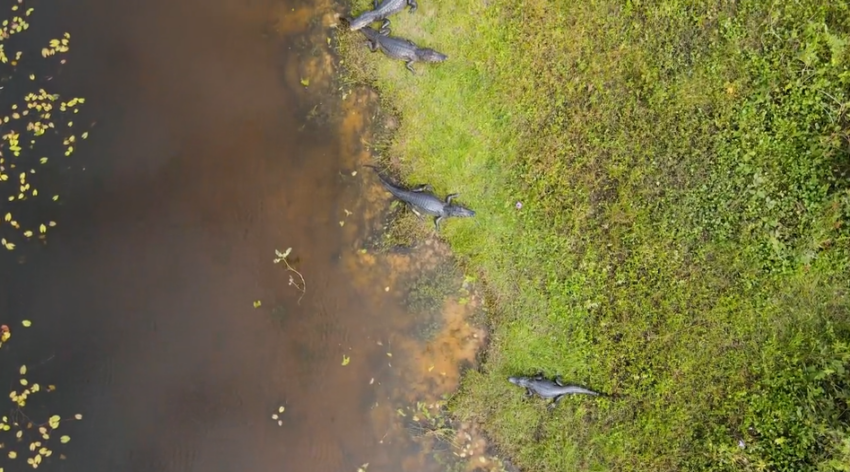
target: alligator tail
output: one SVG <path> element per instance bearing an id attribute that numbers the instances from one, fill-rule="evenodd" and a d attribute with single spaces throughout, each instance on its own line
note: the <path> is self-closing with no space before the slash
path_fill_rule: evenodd
<path id="1" fill-rule="evenodd" d="M 382 184 L 392 192 L 395 188 L 382 174 L 379 168 L 373 165 L 368 164 L 364 164 L 364 167 L 372 168 L 378 177 Z"/>

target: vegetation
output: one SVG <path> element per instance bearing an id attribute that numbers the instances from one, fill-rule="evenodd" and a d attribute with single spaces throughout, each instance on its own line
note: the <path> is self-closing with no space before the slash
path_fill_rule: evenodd
<path id="1" fill-rule="evenodd" d="M 636 471 L 697 470 L 850 471 L 850 243 L 850 6 L 825 0 L 769 1 L 674 0 L 644 1 L 427 0 L 412 14 L 404 12 L 391 18 L 393 33 L 449 54 L 444 65 L 417 64 L 414 76 L 401 63 L 367 51 L 359 34 L 340 33 L 342 64 L 355 79 L 375 85 L 401 122 L 389 152 L 410 182 L 431 182 L 439 192 L 461 191 L 460 201 L 479 211 L 475 219 L 448 221 L 442 232 L 469 270 L 479 272 L 491 296 L 491 342 L 483 372 L 469 372 L 451 406 L 461 418 L 480 419 L 499 447 L 527 471 L 602 470 Z M 568 398 L 550 415 L 539 401 L 526 401 L 505 376 L 540 371 L 622 396 L 617 400 Z M 355 0 L 355 14 L 369 7 L 366 0 Z"/>
<path id="2" fill-rule="evenodd" d="M 47 47 L 35 46 L 36 40 L 22 33 L 30 31 L 28 22 L 33 12 L 18 0 L 0 26 L 0 109 L 4 110 L 0 116 L 0 216 L 0 244 L 11 252 L 21 240 L 45 240 L 48 228 L 55 226 L 41 202 L 53 203 L 59 200 L 59 194 L 40 194 L 35 185 L 45 183 L 50 189 L 56 181 L 57 171 L 50 173 L 47 156 L 62 152 L 66 157 L 72 154 L 78 138 L 71 130 L 74 124 L 68 116 L 78 112 L 84 98 L 73 98 L 67 101 L 60 100 L 59 95 L 46 90 L 56 67 L 66 62 L 60 56 L 68 51 L 70 36 L 66 32 L 62 38 L 47 41 Z M 5 324 L 0 327 L 0 345 L 5 361 L 2 373 L 10 386 L 9 398 L 11 405 L 8 412 L 0 413 L 0 472 L 10 468 L 22 471 L 23 464 L 34 469 L 51 462 L 55 448 L 70 441 L 71 437 L 58 431 L 62 423 L 83 419 L 81 414 L 65 418 L 49 412 L 42 396 L 57 389 L 54 385 L 45 385 L 32 380 L 38 377 L 38 366 L 16 365 L 15 361 L 9 359 L 8 344 L 12 336 L 12 329 Z M 31 327 L 31 321 L 22 319 L 23 328 Z M 88 134 L 84 132 L 78 137 L 84 140 Z M 4 319 L 9 314 L 0 313 Z"/>
<path id="3" fill-rule="evenodd" d="M 48 221 L 36 200 L 59 202 L 59 194 L 39 194 L 38 182 L 53 182 L 58 171 L 50 172 L 48 155 L 63 153 L 66 157 L 72 154 L 79 139 L 87 139 L 88 133 L 84 132 L 78 137 L 73 131 L 72 115 L 79 112 L 83 98 L 73 98 L 63 102 L 58 94 L 46 91 L 58 64 L 63 66 L 67 60 L 60 57 L 69 51 L 70 34 L 66 33 L 60 38 L 48 40 L 46 47 L 42 47 L 24 33 L 30 31 L 29 19 L 35 11 L 18 1 L 0 27 L 0 109 L 4 110 L 0 119 L 0 215 L 4 216 L 0 224 L 0 243 L 8 250 L 13 250 L 18 240 L 45 239 L 48 227 L 56 226 L 55 221 Z"/>

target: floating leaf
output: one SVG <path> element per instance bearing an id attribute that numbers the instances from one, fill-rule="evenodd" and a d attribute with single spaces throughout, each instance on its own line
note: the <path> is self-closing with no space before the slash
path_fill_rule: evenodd
<path id="1" fill-rule="evenodd" d="M 276 414 L 272 414 L 271 417 L 274 420 L 278 420 L 279 418 L 280 417 Z"/>
<path id="2" fill-rule="evenodd" d="M 301 84 L 302 85 L 306 87 L 309 86 L 309 79 L 307 78 L 301 78 L 300 82 Z"/>
<path id="3" fill-rule="evenodd" d="M 63 444 L 65 444 L 69 442 L 70 441 L 70 437 L 66 435 L 65 436 L 61 436 L 60 441 Z"/>
<path id="4" fill-rule="evenodd" d="M 284 406 L 280 406 L 278 410 L 279 413 L 283 413 L 285 411 L 285 407 Z"/>
<path id="5" fill-rule="evenodd" d="M 54 415 L 50 417 L 48 422 L 49 426 L 53 429 L 57 429 L 62 418 L 58 415 Z"/>
<path id="6" fill-rule="evenodd" d="M 22 323 L 23 326 L 26 327 L 30 327 L 32 325 L 31 321 L 27 320 L 23 320 Z"/>
<path id="7" fill-rule="evenodd" d="M 17 453 L 14 451 L 10 451 L 8 455 L 9 458 L 11 459 L 15 459 L 17 457 Z"/>
<path id="8" fill-rule="evenodd" d="M 344 366 L 348 365 L 350 361 L 350 357 L 343 355 L 343 357 L 341 365 Z"/>
<path id="9" fill-rule="evenodd" d="M 255 308 L 259 308 L 261 305 L 262 304 L 260 300 L 257 300 L 253 302 L 253 307 Z"/>
<path id="10" fill-rule="evenodd" d="M 25 365 L 22 365 L 20 368 L 19 373 L 20 371 L 20 375 L 25 375 L 27 371 L 27 369 Z"/>

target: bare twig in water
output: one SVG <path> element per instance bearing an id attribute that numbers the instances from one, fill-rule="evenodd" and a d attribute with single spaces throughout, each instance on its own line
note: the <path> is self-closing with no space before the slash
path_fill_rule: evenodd
<path id="1" fill-rule="evenodd" d="M 306 283 L 301 273 L 292 267 L 286 258 L 288 257 L 291 252 L 292 248 L 288 248 L 282 254 L 279 250 L 275 249 L 276 257 L 273 262 L 276 264 L 282 262 L 286 265 L 287 270 L 294 273 L 300 278 L 301 281 L 300 285 L 291 274 L 289 278 L 289 285 L 294 285 L 302 293 L 298 300 L 298 305 L 306 292 Z"/>

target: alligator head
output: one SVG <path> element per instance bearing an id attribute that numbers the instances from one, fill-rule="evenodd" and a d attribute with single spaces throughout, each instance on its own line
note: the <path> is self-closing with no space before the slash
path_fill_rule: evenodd
<path id="1" fill-rule="evenodd" d="M 350 31 L 356 31 L 361 29 L 365 27 L 371 23 L 375 20 L 375 15 L 374 11 L 369 11 L 362 14 L 356 18 L 346 18 L 346 22 L 350 25 L 349 26 Z"/>
<path id="2" fill-rule="evenodd" d="M 508 377 L 508 381 L 513 384 L 522 387 L 526 387 L 529 380 L 525 377 L 516 377 L 510 376 L 512 377 Z"/>
<path id="3" fill-rule="evenodd" d="M 476 212 L 470 209 L 457 205 L 448 205 L 443 209 L 447 216 L 458 217 L 471 217 L 475 216 Z"/>
<path id="4" fill-rule="evenodd" d="M 447 60 L 448 56 L 430 48 L 418 48 L 416 54 L 419 61 L 435 63 L 440 62 Z"/>

